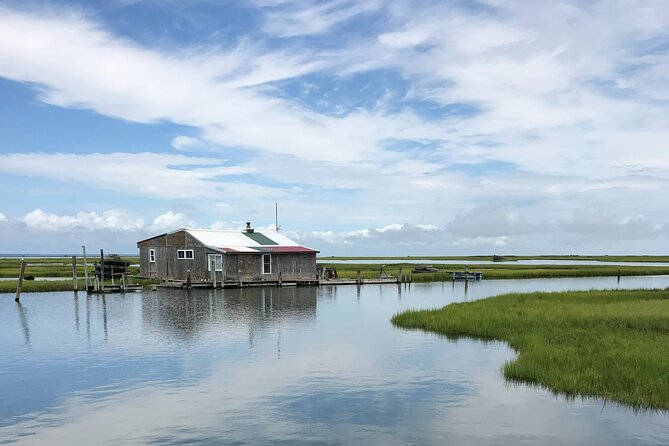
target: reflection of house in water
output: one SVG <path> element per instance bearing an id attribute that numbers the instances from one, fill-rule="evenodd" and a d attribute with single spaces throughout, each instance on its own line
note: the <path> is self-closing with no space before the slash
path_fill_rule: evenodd
<path id="1" fill-rule="evenodd" d="M 208 289 L 192 290 L 185 294 L 183 290 L 164 289 L 159 292 L 144 294 L 142 306 L 143 323 L 144 327 L 171 337 L 186 340 L 210 329 L 215 329 L 222 332 L 237 329 L 248 329 L 251 337 L 257 332 L 282 324 L 315 321 L 317 308 L 316 287 L 256 287 L 250 288 L 216 290 Z"/>

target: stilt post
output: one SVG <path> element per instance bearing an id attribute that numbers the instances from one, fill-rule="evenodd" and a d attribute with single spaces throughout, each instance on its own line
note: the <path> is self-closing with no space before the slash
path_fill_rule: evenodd
<path id="1" fill-rule="evenodd" d="M 72 256 L 72 273 L 73 287 L 73 291 L 76 292 L 78 291 L 78 286 L 77 267 L 76 256 Z"/>
<path id="2" fill-rule="evenodd" d="M 25 260 L 23 258 L 21 261 L 20 267 L 20 271 L 19 280 L 17 285 L 17 289 L 16 293 L 15 302 L 19 302 L 20 301 L 20 297 L 24 275 L 26 264 Z"/>
<path id="3" fill-rule="evenodd" d="M 211 257 L 210 262 L 210 266 L 212 282 L 213 289 L 217 288 L 216 267 L 216 262 L 214 257 Z"/>
<path id="4" fill-rule="evenodd" d="M 85 283 L 86 289 L 88 292 L 89 284 L 89 280 L 87 264 L 86 247 L 82 244 L 83 258 L 84 273 L 85 279 Z"/>

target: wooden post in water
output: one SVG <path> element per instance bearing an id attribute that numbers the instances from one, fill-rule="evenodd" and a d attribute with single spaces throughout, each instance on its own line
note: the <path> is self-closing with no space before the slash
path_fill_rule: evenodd
<path id="1" fill-rule="evenodd" d="M 186 274 L 186 285 L 188 289 L 191 289 L 192 287 L 191 277 L 191 273 L 190 269 L 187 269 Z"/>
<path id="2" fill-rule="evenodd" d="M 78 292 L 78 286 L 77 269 L 76 256 L 72 256 L 72 272 L 73 286 L 73 290 L 74 292 Z"/>
<path id="3" fill-rule="evenodd" d="M 401 283 L 402 273 L 402 269 L 400 266 L 399 271 L 397 277 L 397 282 L 398 284 Z"/>
<path id="4" fill-rule="evenodd" d="M 279 271 L 278 276 L 278 286 L 281 287 L 282 285 L 282 273 L 283 272 Z"/>
<path id="5" fill-rule="evenodd" d="M 360 285 L 361 283 L 361 271 L 357 269 L 356 280 L 357 285 Z"/>
<path id="6" fill-rule="evenodd" d="M 127 291 L 125 276 L 125 274 L 122 274 L 121 277 L 121 286 L 123 292 Z"/>
<path id="7" fill-rule="evenodd" d="M 17 289 L 16 293 L 15 302 L 19 302 L 20 301 L 20 297 L 24 275 L 26 264 L 25 260 L 23 258 L 21 261 L 20 267 L 20 271 L 19 280 L 17 285 Z"/>
<path id="8" fill-rule="evenodd" d="M 86 289 L 88 292 L 89 286 L 89 279 L 87 265 L 86 248 L 83 244 L 82 246 L 83 254 L 83 263 L 84 267 L 85 283 Z"/>
<path id="9" fill-rule="evenodd" d="M 216 268 L 216 262 L 214 257 L 212 256 L 210 260 L 210 265 L 212 282 L 212 286 L 214 289 L 217 288 Z"/>
<path id="10" fill-rule="evenodd" d="M 104 265 L 104 254 L 103 249 L 100 249 L 100 271 L 98 283 L 98 291 L 101 291 L 104 286 L 104 274 L 105 270 Z"/>
<path id="11" fill-rule="evenodd" d="M 114 278 L 114 268 L 112 263 L 111 265 L 110 273 L 111 279 L 111 283 L 113 287 L 115 285 Z"/>

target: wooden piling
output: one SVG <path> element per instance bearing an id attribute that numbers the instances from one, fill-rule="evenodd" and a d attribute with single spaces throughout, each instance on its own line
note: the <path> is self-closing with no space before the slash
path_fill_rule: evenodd
<path id="1" fill-rule="evenodd" d="M 278 286 L 281 287 L 282 285 L 282 273 L 283 272 L 279 271 L 278 276 Z"/>
<path id="2" fill-rule="evenodd" d="M 192 287 L 191 277 L 191 273 L 190 269 L 187 269 L 186 274 L 186 285 L 188 289 L 191 289 Z"/>
<path id="3" fill-rule="evenodd" d="M 214 257 L 213 256 L 210 260 L 210 265 L 212 281 L 212 285 L 214 289 L 217 288 L 216 266 L 216 262 Z"/>
<path id="4" fill-rule="evenodd" d="M 361 283 L 361 271 L 357 269 L 356 280 L 357 285 L 360 285 Z"/>
<path id="5" fill-rule="evenodd" d="M 86 289 L 88 292 L 89 286 L 89 280 L 87 263 L 86 248 L 83 244 L 82 246 L 83 256 L 83 264 L 84 268 L 85 282 Z"/>
<path id="6" fill-rule="evenodd" d="M 402 275 L 402 269 L 400 266 L 399 271 L 397 277 L 397 282 L 398 284 L 401 283 Z"/>
<path id="7" fill-rule="evenodd" d="M 19 302 L 20 301 L 20 297 L 25 270 L 26 264 L 25 260 L 22 259 L 21 262 L 20 267 L 20 271 L 19 280 L 17 285 L 17 289 L 16 293 L 15 302 Z"/>
<path id="8" fill-rule="evenodd" d="M 78 284 L 77 269 L 76 256 L 72 256 L 72 271 L 73 287 L 73 291 L 76 292 L 78 291 Z"/>
<path id="9" fill-rule="evenodd" d="M 125 278 L 125 274 L 121 275 L 121 288 L 123 292 L 127 291 L 126 281 Z"/>
<path id="10" fill-rule="evenodd" d="M 99 292 L 104 283 L 104 254 L 103 249 L 100 249 L 100 272 L 97 287 Z"/>

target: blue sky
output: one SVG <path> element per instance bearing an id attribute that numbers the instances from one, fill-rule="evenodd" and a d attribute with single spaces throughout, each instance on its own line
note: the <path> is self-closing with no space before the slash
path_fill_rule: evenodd
<path id="1" fill-rule="evenodd" d="M 134 253 L 136 240 L 184 226 L 235 229 L 249 219 L 258 228 L 272 228 L 277 202 L 281 231 L 327 254 L 400 255 L 591 253 L 665 254 L 669 232 L 669 208 L 663 199 L 669 191 L 669 13 L 663 1 L 341 1 L 324 2 L 268 0 L 248 1 L 166 0 L 84 1 L 0 1 L 0 188 L 0 252 L 63 253 L 76 251 L 81 244 L 126 253 Z"/>

